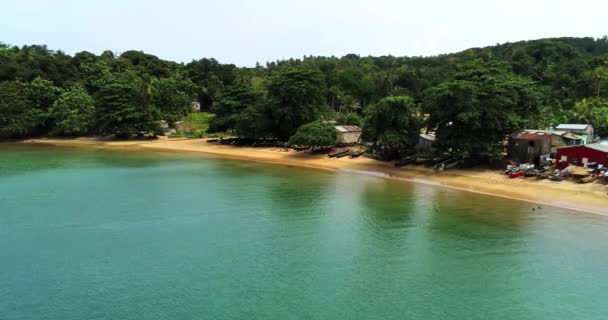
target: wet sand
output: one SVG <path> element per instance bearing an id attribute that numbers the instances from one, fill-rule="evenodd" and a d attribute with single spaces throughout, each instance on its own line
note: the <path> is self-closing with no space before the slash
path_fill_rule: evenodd
<path id="1" fill-rule="evenodd" d="M 370 175 L 393 179 L 433 185 L 501 197 L 527 201 L 543 205 L 552 205 L 579 211 L 608 215 L 608 186 L 600 183 L 578 184 L 570 181 L 554 182 L 547 180 L 525 179 L 510 179 L 499 171 L 483 169 L 453 170 L 442 172 L 420 166 L 408 166 L 401 168 L 394 167 L 392 163 L 379 161 L 363 157 L 352 159 L 348 157 L 337 159 L 330 159 L 325 155 L 275 148 L 258 148 L 225 146 L 214 143 L 206 143 L 205 139 L 163 139 L 144 141 L 107 141 L 90 138 L 66 139 L 31 139 L 20 142 L 24 144 L 38 144 L 68 147 L 79 147 L 139 151 L 175 152 L 211 155 L 218 157 L 328 170 Z"/>

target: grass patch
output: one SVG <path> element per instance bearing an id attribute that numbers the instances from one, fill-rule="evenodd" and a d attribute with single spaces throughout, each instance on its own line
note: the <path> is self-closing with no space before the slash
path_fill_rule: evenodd
<path id="1" fill-rule="evenodd" d="M 187 116 L 184 120 L 184 125 L 185 131 L 190 132 L 200 132 L 204 133 L 208 130 L 210 121 L 212 120 L 215 115 L 211 113 L 205 112 L 198 112 L 196 113 L 192 113 Z"/>
<path id="2" fill-rule="evenodd" d="M 218 138 L 222 137 L 226 135 L 225 133 L 214 133 L 206 134 L 209 127 L 210 121 L 214 118 L 214 114 L 206 112 L 198 112 L 196 113 L 192 113 L 188 115 L 182 120 L 183 122 L 182 126 L 183 130 L 177 132 L 170 135 L 169 138 L 187 138 L 191 139 L 208 137 L 206 138 Z"/>

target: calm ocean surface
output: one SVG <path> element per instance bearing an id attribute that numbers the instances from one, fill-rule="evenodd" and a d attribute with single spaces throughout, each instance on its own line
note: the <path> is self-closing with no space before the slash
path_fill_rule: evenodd
<path id="1" fill-rule="evenodd" d="M 191 156 L 13 147 L 0 146 L 0 319 L 46 319 L 69 320 L 100 319 L 549 319 L 608 319 L 608 217 L 546 207 L 532 210 L 536 205 L 424 185 L 400 183 L 379 178 Z"/>

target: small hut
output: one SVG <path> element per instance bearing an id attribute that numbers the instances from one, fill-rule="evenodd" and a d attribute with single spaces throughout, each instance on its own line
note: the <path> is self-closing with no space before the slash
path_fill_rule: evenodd
<path id="1" fill-rule="evenodd" d="M 348 125 L 343 125 L 339 126 L 335 126 L 335 128 L 338 132 L 338 142 L 342 144 L 351 144 L 358 143 L 361 135 L 361 130 L 358 126 Z"/>
<path id="2" fill-rule="evenodd" d="M 553 155 L 557 152 L 558 148 L 569 145 L 576 145 L 581 143 L 581 136 L 568 131 L 545 130 L 528 129 L 514 134 L 509 137 L 508 146 L 508 158 L 518 163 L 534 163 L 538 166 L 541 156 L 546 156 Z"/>

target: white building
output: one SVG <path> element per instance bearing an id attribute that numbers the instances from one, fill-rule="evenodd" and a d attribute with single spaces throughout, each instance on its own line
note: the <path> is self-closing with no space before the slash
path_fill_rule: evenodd
<path id="1" fill-rule="evenodd" d="M 582 144 L 586 144 L 594 142 L 594 130 L 592 124 L 560 124 L 554 129 L 564 131 L 569 131 L 582 136 L 583 138 Z"/>

